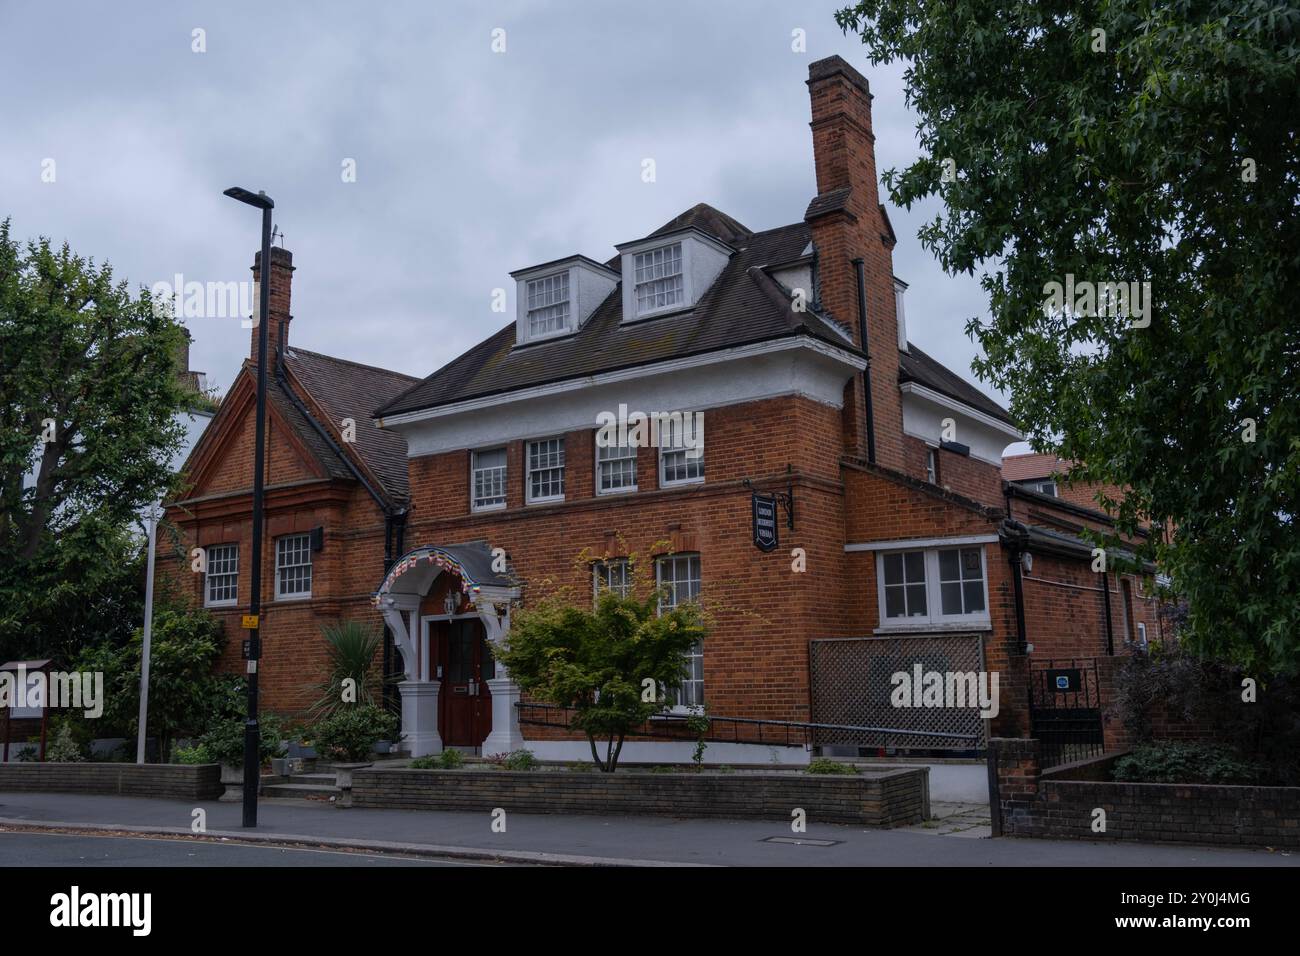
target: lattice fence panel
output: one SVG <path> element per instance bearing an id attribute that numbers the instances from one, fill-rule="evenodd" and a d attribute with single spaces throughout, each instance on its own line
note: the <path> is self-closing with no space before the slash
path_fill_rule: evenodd
<path id="1" fill-rule="evenodd" d="M 892 675 L 901 671 L 912 675 L 918 663 L 924 672 L 982 673 L 982 647 L 979 635 L 942 635 L 812 641 L 810 645 L 813 723 L 949 734 L 974 735 L 974 739 L 839 729 L 817 729 L 816 738 L 818 745 L 848 745 L 909 749 L 970 750 L 984 747 L 984 724 L 977 707 L 896 707 L 891 703 Z"/>

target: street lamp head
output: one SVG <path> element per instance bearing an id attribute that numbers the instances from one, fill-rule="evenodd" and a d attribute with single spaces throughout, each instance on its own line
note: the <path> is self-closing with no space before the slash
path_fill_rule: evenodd
<path id="1" fill-rule="evenodd" d="M 262 191 L 256 193 L 238 186 L 226 189 L 222 194 L 247 204 L 265 210 L 274 208 L 274 201 Z"/>

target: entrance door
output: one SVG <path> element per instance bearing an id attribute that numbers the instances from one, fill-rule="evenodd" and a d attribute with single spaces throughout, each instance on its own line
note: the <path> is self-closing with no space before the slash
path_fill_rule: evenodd
<path id="1" fill-rule="evenodd" d="M 438 662 L 441 667 L 440 710 L 439 732 L 445 745 L 478 748 L 491 731 L 492 713 L 490 694 L 486 681 L 494 676 L 495 669 L 482 622 L 476 618 L 440 622 L 438 628 Z"/>

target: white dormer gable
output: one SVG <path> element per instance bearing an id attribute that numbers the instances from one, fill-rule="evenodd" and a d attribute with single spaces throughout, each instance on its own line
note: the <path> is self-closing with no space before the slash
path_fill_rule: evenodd
<path id="1" fill-rule="evenodd" d="M 616 246 L 621 255 L 623 322 L 628 323 L 691 309 L 719 275 L 734 251 L 731 247 L 695 228 L 688 228 Z"/>
<path id="2" fill-rule="evenodd" d="M 510 273 L 516 281 L 516 346 L 565 336 L 578 331 L 598 306 L 614 290 L 619 278 L 618 273 L 584 256 L 575 256 Z"/>

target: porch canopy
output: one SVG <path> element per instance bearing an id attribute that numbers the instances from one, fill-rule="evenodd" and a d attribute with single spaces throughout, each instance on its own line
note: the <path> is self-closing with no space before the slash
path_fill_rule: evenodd
<path id="1" fill-rule="evenodd" d="M 520 597 L 520 588 L 504 563 L 504 553 L 495 555 L 485 540 L 445 546 L 424 545 L 407 552 L 389 569 L 372 599 L 392 634 L 403 661 L 405 680 L 400 683 L 404 743 L 414 757 L 441 751 L 443 745 L 436 725 L 440 682 L 430 678 L 427 650 L 422 647 L 421 604 L 440 576 L 449 573 L 483 624 L 488 641 L 498 645 L 508 633 L 511 606 Z M 492 695 L 493 729 L 484 746 L 484 752 L 509 752 L 523 746 L 516 706 L 520 692 L 503 665 L 498 663 L 495 678 L 487 682 Z"/>

